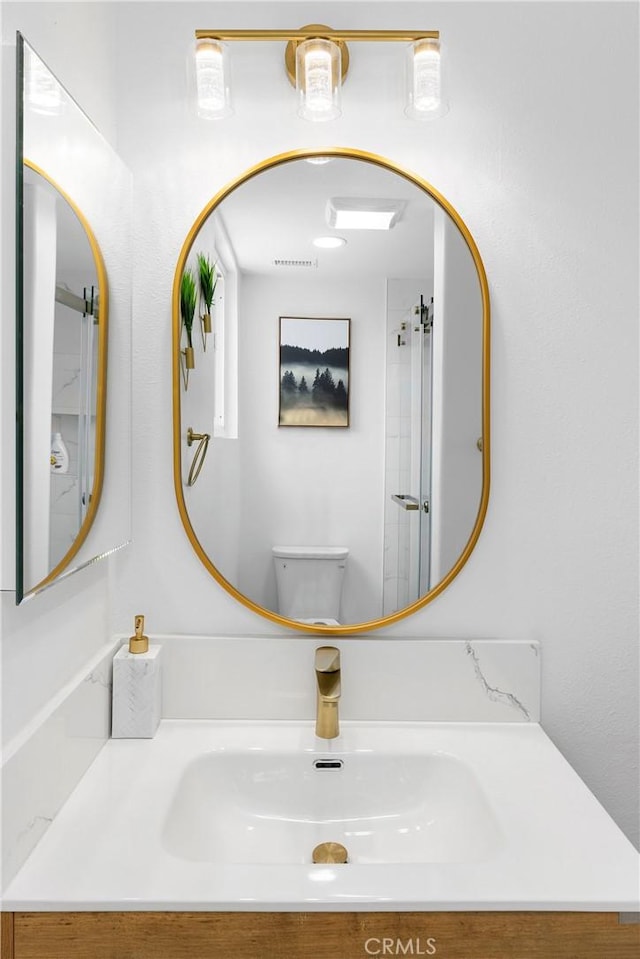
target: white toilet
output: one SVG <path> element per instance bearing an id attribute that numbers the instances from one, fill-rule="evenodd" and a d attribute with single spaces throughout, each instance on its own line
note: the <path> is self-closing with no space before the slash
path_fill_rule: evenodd
<path id="1" fill-rule="evenodd" d="M 278 602 L 278 612 L 285 617 L 306 623 L 322 625 L 339 625 L 340 605 L 344 574 L 349 550 L 345 547 L 315 546 L 274 546 L 272 550 L 276 571 Z"/>

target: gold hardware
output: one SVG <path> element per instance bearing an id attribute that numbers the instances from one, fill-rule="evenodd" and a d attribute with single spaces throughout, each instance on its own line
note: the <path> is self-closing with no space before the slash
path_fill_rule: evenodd
<path id="1" fill-rule="evenodd" d="M 316 649 L 315 656 L 315 665 L 317 688 L 317 705 L 315 735 L 321 738 L 330 739 L 338 737 L 339 733 L 339 719 L 338 706 L 341 693 L 341 679 L 340 650 L 331 646 L 321 646 Z"/>
<path id="2" fill-rule="evenodd" d="M 327 27 L 316 25 L 311 25 L 295 30 L 219 30 L 199 29 L 195 31 L 195 39 L 213 39 L 225 42 L 242 40 L 247 41 L 302 41 L 319 35 L 314 31 L 321 30 L 320 37 L 337 41 L 360 41 L 409 42 L 421 39 L 439 39 L 439 31 L 383 30 L 331 30 Z"/>
<path id="3" fill-rule="evenodd" d="M 187 484 L 190 487 L 194 485 L 199 475 L 205 460 L 211 435 L 207 433 L 195 433 L 191 427 L 188 427 L 187 434 L 187 444 L 190 448 L 194 441 L 199 443 L 188 475 Z"/>
<path id="4" fill-rule="evenodd" d="M 144 615 L 136 615 L 134 620 L 135 634 L 129 638 L 129 652 L 134 654 L 147 653 L 149 646 L 149 638 L 143 633 L 144 627 Z"/>
<path id="5" fill-rule="evenodd" d="M 212 333 L 212 319 L 210 311 L 200 315 L 200 329 L 203 347 L 203 351 L 206 352 L 207 346 L 207 336 Z"/>
<path id="6" fill-rule="evenodd" d="M 344 845 L 336 842 L 323 842 L 314 848 L 312 855 L 312 863 L 339 864 L 347 863 L 348 858 L 347 850 Z"/>
<path id="7" fill-rule="evenodd" d="M 408 511 L 414 511 L 419 510 L 419 501 L 414 497 L 408 494 L 391 494 L 391 499 L 405 510 Z"/>
<path id="8" fill-rule="evenodd" d="M 188 346 L 180 350 L 180 364 L 185 392 L 188 388 L 189 376 L 189 372 L 195 368 L 195 352 L 193 347 L 188 347 Z"/>
<path id="9" fill-rule="evenodd" d="M 476 443 L 477 449 L 481 452 L 483 452 L 483 438 L 479 437 Z"/>

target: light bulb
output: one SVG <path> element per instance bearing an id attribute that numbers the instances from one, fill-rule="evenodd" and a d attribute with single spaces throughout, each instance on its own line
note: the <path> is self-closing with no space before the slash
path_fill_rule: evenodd
<path id="1" fill-rule="evenodd" d="M 328 51 L 314 47 L 308 51 L 304 59 L 306 102 L 307 109 L 313 112 L 324 112 L 332 109 L 331 57 Z"/>
<path id="2" fill-rule="evenodd" d="M 211 39 L 197 39 L 196 44 L 195 61 L 196 73 L 197 113 L 204 118 L 217 118 L 227 116 L 231 111 L 227 75 L 226 50 L 222 42 Z"/>
<path id="3" fill-rule="evenodd" d="M 409 47 L 407 77 L 407 105 L 405 113 L 415 119 L 425 119 L 442 116 L 448 109 L 443 96 L 440 40 L 433 38 L 424 38 L 416 41 Z"/>
<path id="4" fill-rule="evenodd" d="M 296 51 L 296 87 L 299 98 L 299 115 L 308 120 L 327 120 L 337 118 L 340 114 L 341 54 L 339 46 L 331 41 L 318 38 L 314 38 L 298 44 Z"/>

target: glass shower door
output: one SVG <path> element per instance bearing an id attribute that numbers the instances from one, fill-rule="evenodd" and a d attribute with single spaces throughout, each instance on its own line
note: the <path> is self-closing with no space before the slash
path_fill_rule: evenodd
<path id="1" fill-rule="evenodd" d="M 387 392 L 392 401 L 387 427 L 387 459 L 385 475 L 385 520 L 384 615 L 390 614 L 414 602 L 430 589 L 431 518 L 430 510 L 431 474 L 432 343 L 431 338 L 433 306 L 426 304 L 422 295 L 420 301 L 409 310 L 390 339 L 387 370 Z"/>
<path id="2" fill-rule="evenodd" d="M 84 299 L 89 309 L 82 315 L 81 336 L 82 369 L 81 380 L 81 398 L 78 425 L 78 522 L 80 527 L 84 521 L 89 507 L 94 482 L 95 462 L 97 386 L 98 370 L 98 353 L 99 339 L 98 335 L 99 309 L 97 290 L 93 287 L 84 290 Z"/>

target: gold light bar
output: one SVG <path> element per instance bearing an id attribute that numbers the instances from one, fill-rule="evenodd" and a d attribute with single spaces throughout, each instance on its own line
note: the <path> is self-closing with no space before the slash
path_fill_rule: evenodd
<path id="1" fill-rule="evenodd" d="M 195 39 L 212 39 L 224 42 L 240 40 L 249 41 L 286 41 L 304 40 L 310 37 L 325 37 L 334 41 L 403 42 L 411 42 L 421 39 L 439 39 L 439 31 L 377 30 L 323 30 L 302 28 L 297 30 L 284 31 L 280 30 L 195 30 Z"/>

